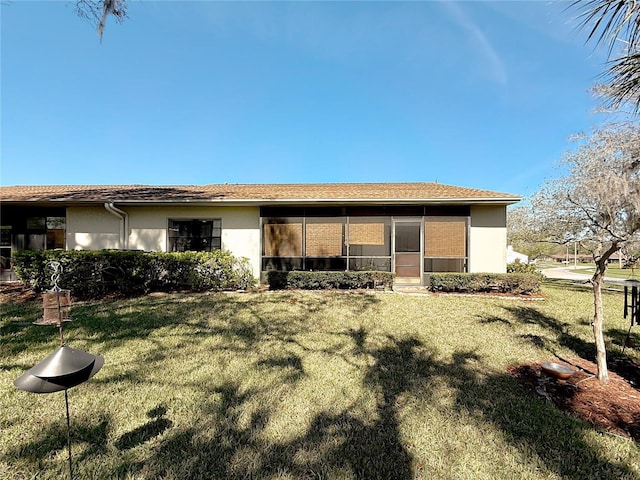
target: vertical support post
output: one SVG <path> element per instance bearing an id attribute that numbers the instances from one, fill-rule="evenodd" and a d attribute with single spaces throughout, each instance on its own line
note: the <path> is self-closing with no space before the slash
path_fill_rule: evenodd
<path id="1" fill-rule="evenodd" d="M 58 311 L 58 325 L 60 337 L 60 342 L 61 346 L 64 346 L 63 326 L 63 322 L 61 309 L 60 296 L 60 290 L 56 290 L 57 309 Z"/>
<path id="2" fill-rule="evenodd" d="M 68 456 L 69 476 L 70 480 L 74 479 L 73 478 L 72 467 L 72 452 L 71 448 L 70 425 L 70 418 L 68 396 L 68 389 L 65 388 L 64 392 L 65 394 L 66 413 L 67 425 L 67 438 Z"/>
<path id="3" fill-rule="evenodd" d="M 630 338 L 631 330 L 634 324 L 640 325 L 640 293 L 639 282 L 636 280 L 626 280 L 624 287 L 624 307 L 623 318 L 629 318 L 630 324 L 624 343 L 622 350 L 623 354 L 626 347 L 632 345 Z"/>

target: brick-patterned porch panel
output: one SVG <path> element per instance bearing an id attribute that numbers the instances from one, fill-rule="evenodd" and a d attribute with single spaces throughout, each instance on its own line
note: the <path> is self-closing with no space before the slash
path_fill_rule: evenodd
<path id="1" fill-rule="evenodd" d="M 310 257 L 321 256 L 342 256 L 343 237 L 342 232 L 342 223 L 307 223 L 306 228 L 306 256 Z"/>
<path id="2" fill-rule="evenodd" d="M 385 223 L 351 223 L 349 226 L 349 243 L 352 245 L 385 245 Z"/>
<path id="3" fill-rule="evenodd" d="M 437 258 L 457 258 L 466 256 L 466 222 L 463 220 L 431 220 L 425 222 L 425 256 Z"/>
<path id="4" fill-rule="evenodd" d="M 283 257 L 296 256 L 302 256 L 302 223 L 292 223 L 290 224 L 270 224 L 264 225 L 264 246 L 265 256 L 279 256 Z"/>

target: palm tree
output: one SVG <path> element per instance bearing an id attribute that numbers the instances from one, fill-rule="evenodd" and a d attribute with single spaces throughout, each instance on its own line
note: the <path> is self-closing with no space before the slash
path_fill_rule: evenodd
<path id="1" fill-rule="evenodd" d="M 632 0 L 575 0 L 570 7 L 579 11 L 578 16 L 580 20 L 579 27 L 587 29 L 589 33 L 587 41 L 594 41 L 598 44 L 606 44 L 608 48 L 608 69 L 603 75 L 605 82 L 598 90 L 606 99 L 607 106 L 616 109 L 623 105 L 630 105 L 636 115 L 640 112 L 640 3 Z"/>

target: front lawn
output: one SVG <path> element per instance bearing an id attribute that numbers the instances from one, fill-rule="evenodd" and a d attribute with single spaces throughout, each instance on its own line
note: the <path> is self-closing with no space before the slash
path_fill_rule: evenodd
<path id="1" fill-rule="evenodd" d="M 606 433 L 560 412 L 549 402 L 529 394 L 507 374 L 507 366 L 555 357 L 593 357 L 591 333 L 592 298 L 590 291 L 566 285 L 546 285 L 544 302 L 481 297 L 409 295 L 390 293 L 327 292 L 269 292 L 258 294 L 178 294 L 74 304 L 65 335 L 70 346 L 105 357 L 105 367 L 90 381 L 69 391 L 75 479 L 303 479 L 493 479 L 640 478 L 640 446 L 631 440 Z M 36 301 L 22 303 L 6 300 L 0 306 L 0 479 L 58 479 L 68 475 L 64 394 L 35 395 L 15 389 L 11 382 L 59 346 L 55 328 L 30 325 L 40 314 L 41 304 Z M 606 331 L 610 355 L 619 355 L 628 324 L 622 317 L 622 294 L 606 292 Z M 624 353 L 640 360 L 640 351 L 628 348 Z M 640 328 L 635 326 L 634 340 L 640 344 Z"/>

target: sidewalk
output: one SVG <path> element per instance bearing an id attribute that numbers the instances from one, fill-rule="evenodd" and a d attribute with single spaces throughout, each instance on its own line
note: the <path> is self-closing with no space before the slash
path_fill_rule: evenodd
<path id="1" fill-rule="evenodd" d="M 580 273 L 580 269 L 587 269 L 591 267 L 579 267 L 575 269 L 571 267 L 566 267 L 555 267 L 542 270 L 542 274 L 547 278 L 554 279 L 562 279 L 571 280 L 578 282 L 588 283 L 592 276 L 591 274 L 585 273 Z M 612 284 L 623 285 L 625 280 L 625 279 L 609 277 L 605 277 L 604 282 Z"/>

